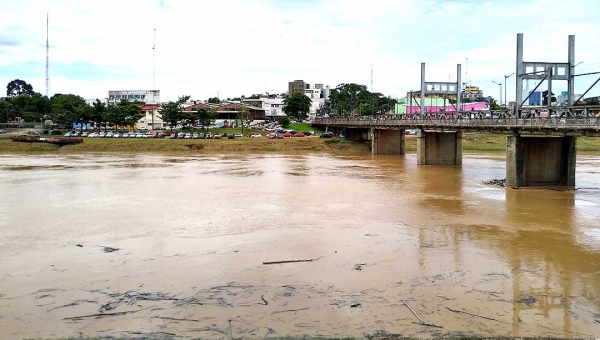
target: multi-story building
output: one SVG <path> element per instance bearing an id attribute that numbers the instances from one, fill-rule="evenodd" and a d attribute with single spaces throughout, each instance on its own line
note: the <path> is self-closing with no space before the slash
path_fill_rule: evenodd
<path id="1" fill-rule="evenodd" d="M 113 105 L 119 102 L 124 99 L 131 101 L 139 101 L 144 103 L 153 105 L 156 104 L 160 104 L 160 90 L 126 90 L 122 91 L 108 91 L 108 99 L 107 101 L 108 105 Z"/>
<path id="2" fill-rule="evenodd" d="M 288 85 L 288 95 L 290 96 L 297 92 L 304 93 L 304 92 L 308 87 L 309 89 L 309 84 L 306 83 L 302 80 L 294 80 L 293 82 L 289 82 Z"/>
<path id="3" fill-rule="evenodd" d="M 424 97 L 427 99 L 435 99 L 444 98 L 444 94 L 432 93 L 428 93 L 426 92 Z M 406 97 L 410 99 L 411 97 L 420 99 L 420 90 L 415 90 L 417 91 L 413 91 L 407 92 Z M 456 100 L 456 95 L 454 94 L 450 94 L 452 95 L 446 95 L 446 99 L 449 99 Z"/>
<path id="4" fill-rule="evenodd" d="M 267 118 L 276 119 L 280 117 L 285 116 L 283 109 L 284 104 L 282 98 L 259 98 L 257 99 L 243 99 L 241 102 L 242 104 L 251 106 L 261 108 L 265 110 L 265 115 Z"/>
<path id="5" fill-rule="evenodd" d="M 483 92 L 476 86 L 466 86 L 464 90 L 462 91 L 461 95 L 461 99 L 467 99 L 471 100 L 484 97 L 483 96 Z"/>

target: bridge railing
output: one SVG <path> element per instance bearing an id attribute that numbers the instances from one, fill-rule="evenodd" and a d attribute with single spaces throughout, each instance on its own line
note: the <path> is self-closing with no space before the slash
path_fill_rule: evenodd
<path id="1" fill-rule="evenodd" d="M 393 115 L 381 115 L 379 116 L 337 117 L 327 118 L 319 118 L 314 120 L 314 124 L 346 126 L 370 126 L 368 127 L 385 126 L 414 127 L 416 128 L 436 126 L 441 127 L 482 128 L 499 128 L 503 127 L 508 128 L 545 128 L 568 129 L 600 129 L 600 118 L 490 118 L 468 118 L 464 117 L 460 118 L 421 118 L 417 116 Z"/>

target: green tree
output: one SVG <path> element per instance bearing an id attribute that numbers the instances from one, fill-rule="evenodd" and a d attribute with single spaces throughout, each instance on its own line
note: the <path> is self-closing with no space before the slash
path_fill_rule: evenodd
<path id="1" fill-rule="evenodd" d="M 126 101 L 127 100 L 122 100 L 117 106 L 122 107 L 122 116 L 121 121 L 119 125 L 124 126 L 134 126 L 145 114 L 141 109 L 139 103 Z"/>
<path id="2" fill-rule="evenodd" d="M 87 119 L 86 115 L 89 111 L 85 108 L 89 107 L 83 98 L 79 96 L 71 94 L 55 94 L 50 100 L 50 104 L 53 120 L 60 125 L 67 126 L 73 123 L 78 122 L 82 119 Z"/>
<path id="3" fill-rule="evenodd" d="M 207 102 L 209 103 L 216 104 L 220 104 L 221 102 L 219 98 L 215 97 L 210 97 Z"/>
<path id="4" fill-rule="evenodd" d="M 4 122 L 6 123 L 12 119 L 14 118 L 14 116 L 12 104 L 10 99 L 8 98 L 0 98 L 0 122 Z"/>
<path id="5" fill-rule="evenodd" d="M 283 109 L 288 116 L 296 117 L 298 121 L 302 121 L 305 115 L 309 113 L 312 102 L 310 98 L 304 94 L 299 92 L 297 92 L 283 100 L 284 105 Z"/>
<path id="6" fill-rule="evenodd" d="M 7 92 L 6 92 L 8 97 L 11 97 L 23 95 L 33 95 L 34 93 L 32 85 L 29 84 L 24 81 L 19 79 L 17 79 L 10 81 L 7 85 Z"/>
<path id="7" fill-rule="evenodd" d="M 247 107 L 241 106 L 238 111 L 237 114 L 237 120 L 239 121 L 241 128 L 241 132 L 243 136 L 244 133 L 244 126 L 248 120 L 249 114 Z"/>
<path id="8" fill-rule="evenodd" d="M 252 95 L 244 99 L 258 99 L 260 98 L 260 94 L 252 94 Z"/>
<path id="9" fill-rule="evenodd" d="M 17 116 L 28 122 L 39 121 L 43 117 L 50 112 L 50 100 L 46 97 L 38 93 L 34 93 L 33 95 L 27 95 L 25 94 L 6 98 L 6 100 L 10 102 L 14 116 Z"/>
<path id="10" fill-rule="evenodd" d="M 183 119 L 187 119 L 188 115 L 182 112 L 183 104 L 189 100 L 190 96 L 182 96 L 175 102 L 171 101 L 164 103 L 162 103 L 160 108 L 159 113 L 163 121 L 169 123 L 170 127 L 176 126 L 179 121 Z"/>
<path id="11" fill-rule="evenodd" d="M 106 121 L 106 112 L 107 108 L 106 103 L 102 102 L 98 99 L 96 99 L 96 100 L 93 104 L 92 102 L 92 107 L 90 115 L 90 121 L 94 122 L 96 126 L 97 127 L 101 127 L 102 123 Z"/>
<path id="12" fill-rule="evenodd" d="M 362 104 L 369 101 L 370 97 L 373 97 L 365 85 L 361 85 L 353 83 L 349 83 L 347 84 L 340 84 L 330 92 L 329 100 L 330 100 L 333 111 L 341 115 L 347 115 L 356 111 L 359 107 Z"/>
<path id="13" fill-rule="evenodd" d="M 278 122 L 281 126 L 286 127 L 288 127 L 290 124 L 290 119 L 287 117 L 280 117 L 278 120 Z"/>
<path id="14" fill-rule="evenodd" d="M 209 126 L 213 124 L 217 116 L 217 113 L 215 109 L 198 108 L 196 111 L 195 117 L 202 126 L 205 133 Z M 206 137 L 206 132 L 205 135 Z"/>

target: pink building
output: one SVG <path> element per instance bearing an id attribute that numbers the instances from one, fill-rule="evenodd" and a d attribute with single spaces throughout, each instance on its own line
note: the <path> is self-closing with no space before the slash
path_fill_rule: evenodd
<path id="1" fill-rule="evenodd" d="M 467 103 L 461 104 L 460 110 L 465 111 L 470 111 L 489 110 L 488 104 L 485 102 L 476 102 L 474 103 Z M 451 105 L 446 105 L 444 111 L 444 106 L 429 106 L 426 105 L 424 110 L 428 113 L 450 112 L 454 112 L 457 110 Z M 411 114 L 416 114 L 420 113 L 420 106 L 406 106 L 406 113 Z"/>

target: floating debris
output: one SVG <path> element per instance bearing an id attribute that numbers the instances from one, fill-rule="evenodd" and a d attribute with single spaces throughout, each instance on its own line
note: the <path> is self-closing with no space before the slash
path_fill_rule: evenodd
<path id="1" fill-rule="evenodd" d="M 505 187 L 506 185 L 506 179 L 493 179 L 491 180 L 483 181 L 483 184 L 488 185 L 492 185 L 501 187 Z"/>

